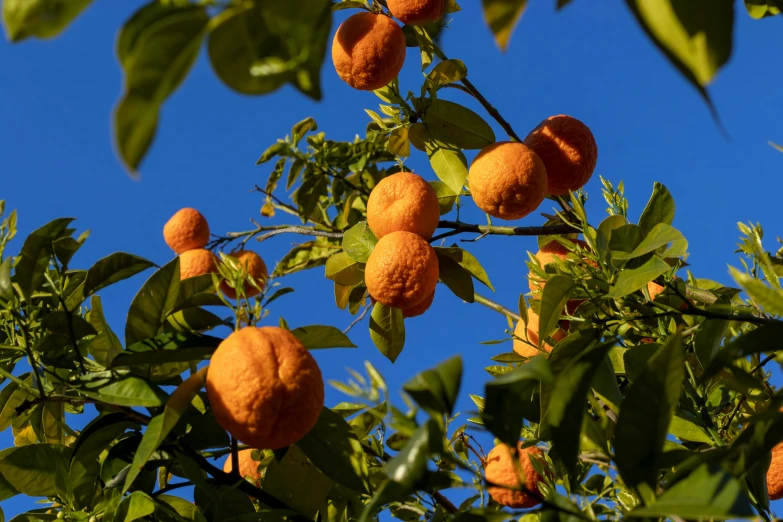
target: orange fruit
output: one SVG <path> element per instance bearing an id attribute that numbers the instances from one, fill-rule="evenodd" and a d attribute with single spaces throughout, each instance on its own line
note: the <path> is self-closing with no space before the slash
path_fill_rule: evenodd
<path id="1" fill-rule="evenodd" d="M 412 232 L 426 239 L 430 238 L 437 227 L 440 216 L 440 210 L 437 196 L 432 186 L 421 177 L 415 174 L 406 172 L 399 172 L 383 179 L 373 188 L 367 203 L 367 222 L 376 237 L 380 238 L 392 232 L 403 231 Z"/>
<path id="2" fill-rule="evenodd" d="M 232 333 L 220 344 L 210 360 L 206 382 L 206 389 L 210 404 L 218 423 L 241 442 L 260 449 L 279 449 L 295 443 L 313 428 L 324 406 L 324 386 L 321 372 L 314 358 L 291 332 L 277 327 L 246 327 Z"/>
<path id="3" fill-rule="evenodd" d="M 239 471 L 241 476 L 248 479 L 256 485 L 260 487 L 261 474 L 258 470 L 259 462 L 252 459 L 252 455 L 253 449 L 246 449 L 238 452 L 238 457 Z M 223 467 L 224 472 L 229 473 L 233 470 L 231 454 L 230 453 Z"/>
<path id="4" fill-rule="evenodd" d="M 528 320 L 526 334 L 525 333 L 525 323 L 519 320 L 514 331 L 515 338 L 513 341 L 513 350 L 519 355 L 526 357 L 533 357 L 542 353 L 542 351 L 536 348 L 539 342 L 539 316 L 531 309 L 527 309 Z M 568 335 L 562 328 L 558 327 L 551 336 L 557 343 Z M 541 347 L 546 353 L 552 352 L 553 346 L 545 342 Z M 530 344 L 525 342 L 525 338 Z"/>
<path id="5" fill-rule="evenodd" d="M 783 441 L 772 448 L 772 458 L 766 477 L 769 496 L 770 500 L 777 500 L 783 498 Z"/>
<path id="6" fill-rule="evenodd" d="M 547 191 L 547 179 L 545 165 L 534 152 L 522 143 L 514 142 L 499 142 L 483 148 L 472 162 L 469 171 L 469 186 L 474 201 L 481 210 L 494 217 L 507 220 L 519 219 L 531 213 L 542 203 Z"/>
<path id="7" fill-rule="evenodd" d="M 194 249 L 183 252 L 179 257 L 180 261 L 180 279 L 183 280 L 205 274 L 218 272 L 216 256 L 210 251 L 205 249 Z"/>
<path id="8" fill-rule="evenodd" d="M 228 254 L 237 260 L 244 276 L 251 276 L 261 288 L 265 287 L 268 276 L 267 268 L 263 260 L 257 253 L 247 250 L 242 250 Z M 237 295 L 236 291 L 227 281 L 223 281 L 220 288 L 226 296 L 232 299 L 236 299 Z M 245 281 L 244 289 L 246 297 L 252 297 L 260 293 L 259 289 Z"/>
<path id="9" fill-rule="evenodd" d="M 598 151 L 593 134 L 585 124 L 575 118 L 565 115 L 557 115 L 544 120 L 525 138 L 524 143 L 538 154 L 546 168 L 548 183 L 548 194 L 556 196 L 565 195 L 582 187 L 588 182 L 596 166 Z"/>
<path id="10" fill-rule="evenodd" d="M 651 300 L 653 300 L 666 289 L 662 286 L 652 281 L 647 284 L 647 289 Z"/>
<path id="11" fill-rule="evenodd" d="M 163 233 L 164 239 L 168 246 L 177 254 L 181 254 L 187 250 L 203 248 L 208 243 L 210 234 L 209 227 L 207 222 L 203 215 L 193 208 L 183 208 L 175 213 L 164 226 Z"/>
<path id="12" fill-rule="evenodd" d="M 556 240 L 552 240 L 543 246 L 535 255 L 535 257 L 541 267 L 544 268 L 549 264 L 555 262 L 556 259 L 565 260 L 570 251 L 566 247 Z M 530 272 L 528 281 L 531 292 L 543 291 L 545 282 L 535 280 L 534 275 Z M 586 242 L 578 239 L 570 239 L 571 242 L 587 250 L 588 246 Z"/>
<path id="13" fill-rule="evenodd" d="M 365 281 L 369 294 L 379 302 L 387 306 L 404 309 L 420 304 L 434 292 L 439 276 L 439 266 L 435 251 L 426 240 L 411 232 L 401 231 L 388 234 L 380 239 L 370 255 L 365 268 Z"/>
<path id="14" fill-rule="evenodd" d="M 510 447 L 504 444 L 497 445 L 489 452 L 485 465 L 485 477 L 488 482 L 504 487 L 489 487 L 488 491 L 491 497 L 498 503 L 505 506 L 516 508 L 528 508 L 538 505 L 542 500 L 534 495 L 540 495 L 538 485 L 545 478 L 537 472 L 530 461 L 545 453 L 534 445 L 523 449 L 521 441 L 517 446 L 517 453 L 522 473 L 519 473 Z M 523 485 L 526 491 L 521 490 Z"/>
<path id="15" fill-rule="evenodd" d="M 399 20 L 405 24 L 410 25 L 423 25 L 428 23 L 437 21 L 443 16 L 445 9 L 445 0 L 387 0 L 387 6 L 390 12 Z"/>
<path id="16" fill-rule="evenodd" d="M 385 86 L 398 76 L 405 59 L 406 46 L 405 36 L 399 26 L 388 16 L 364 12 L 350 16 L 340 25 L 334 37 L 332 47 L 332 58 L 338 76 L 356 90 L 374 90 Z"/>
<path id="17" fill-rule="evenodd" d="M 403 318 L 408 318 L 415 317 L 421 315 L 429 309 L 433 302 L 435 293 L 434 291 L 426 298 L 420 303 L 416 305 L 403 309 L 402 312 Z"/>

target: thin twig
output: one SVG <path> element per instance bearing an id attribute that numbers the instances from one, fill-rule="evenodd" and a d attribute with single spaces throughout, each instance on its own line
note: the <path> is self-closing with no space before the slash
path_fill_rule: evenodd
<path id="1" fill-rule="evenodd" d="M 332 232 L 320 230 L 314 228 L 301 226 L 289 226 L 291 227 L 280 228 L 273 230 L 262 235 L 257 238 L 257 242 L 261 242 L 274 236 L 287 233 L 292 233 L 301 235 L 323 237 L 335 239 L 340 239 L 344 236 L 344 232 Z"/>
<path id="2" fill-rule="evenodd" d="M 22 402 L 16 409 L 16 414 L 19 415 L 39 404 L 48 403 L 65 403 L 75 405 L 94 404 L 126 414 L 130 418 L 143 425 L 148 424 L 152 418 L 129 408 L 118 406 L 87 397 L 75 397 L 60 395 L 50 395 L 36 398 Z"/>
<path id="3" fill-rule="evenodd" d="M 373 307 L 369 305 L 364 308 L 364 309 L 360 315 L 346 327 L 343 331 L 344 334 L 346 334 L 357 324 L 362 321 L 362 319 L 367 315 L 368 311 Z"/>
<path id="4" fill-rule="evenodd" d="M 174 490 L 193 485 L 193 482 L 183 482 L 181 483 L 173 484 L 169 484 L 163 488 L 151 494 L 154 497 Z"/>
<path id="5" fill-rule="evenodd" d="M 517 314 L 499 304 L 484 297 L 474 292 L 474 302 L 480 304 L 515 320 L 519 321 L 523 319 Z"/>

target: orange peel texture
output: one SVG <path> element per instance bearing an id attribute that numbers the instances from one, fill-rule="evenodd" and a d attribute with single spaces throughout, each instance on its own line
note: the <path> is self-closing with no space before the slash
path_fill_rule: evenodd
<path id="1" fill-rule="evenodd" d="M 314 358 L 291 332 L 277 327 L 246 327 L 231 334 L 220 344 L 211 359 L 207 375 L 206 388 L 210 404 L 218 423 L 241 442 L 260 449 L 279 449 L 295 443 L 311 430 L 317 421 L 324 405 L 324 386 L 321 372 Z"/>
<path id="2" fill-rule="evenodd" d="M 582 187 L 589 181 L 596 166 L 598 154 L 596 141 L 590 129 L 583 123 L 575 118 L 565 115 L 557 115 L 544 120 L 525 138 L 524 143 L 538 154 L 545 165 L 548 179 L 548 194 L 556 196 L 565 195 Z"/>
<path id="3" fill-rule="evenodd" d="M 440 210 L 437 196 L 433 188 L 422 177 L 412 173 L 400 172 L 382 179 L 373 189 L 367 203 L 367 223 L 377 238 L 381 238 L 393 232 L 402 231 L 412 232 L 426 239 L 430 238 L 437 227 L 440 216 Z"/>
<path id="4" fill-rule="evenodd" d="M 182 280 L 210 273 L 218 273 L 217 257 L 211 251 L 204 249 L 193 249 L 184 252 L 179 256 L 180 260 L 180 279 Z"/>
<path id="5" fill-rule="evenodd" d="M 526 331 L 524 321 L 518 321 L 514 332 L 513 349 L 518 355 L 529 358 L 544 353 L 535 347 L 539 344 L 540 317 L 531 309 L 527 309 L 528 321 Z M 557 343 L 566 337 L 566 332 L 559 326 L 551 336 Z M 545 342 L 541 346 L 542 350 L 548 354 L 553 350 L 553 346 Z M 525 338 L 529 343 L 525 342 Z"/>
<path id="6" fill-rule="evenodd" d="M 529 508 L 537 505 L 542 501 L 534 495 L 540 493 L 537 485 L 545 479 L 535 469 L 529 459 L 543 455 L 543 451 L 534 446 L 523 449 L 521 441 L 517 446 L 517 453 L 522 473 L 518 473 L 510 447 L 504 444 L 497 445 L 488 454 L 485 466 L 485 477 L 488 482 L 504 487 L 489 487 L 488 492 L 495 501 L 504 506 L 515 508 Z M 521 490 L 520 485 L 525 487 L 526 491 Z"/>
<path id="7" fill-rule="evenodd" d="M 469 186 L 474 201 L 479 208 L 491 216 L 506 220 L 518 219 L 526 216 L 537 209 L 547 194 L 547 179 L 546 170 L 542 161 L 534 152 L 522 143 L 512 142 L 499 142 L 483 148 L 472 162 L 469 171 Z"/>
<path id="8" fill-rule="evenodd" d="M 422 25 L 440 20 L 445 12 L 446 0 L 387 0 L 387 5 L 391 13 L 399 20 L 405 24 L 415 26 Z"/>
<path id="9" fill-rule="evenodd" d="M 210 232 L 207 221 L 201 213 L 192 208 L 183 208 L 175 213 L 164 226 L 163 231 L 164 240 L 171 249 L 178 255 L 189 250 L 202 248 L 206 246 L 209 240 Z"/>
<path id="10" fill-rule="evenodd" d="M 268 272 L 264 261 L 257 253 L 247 250 L 243 250 L 228 254 L 238 261 L 242 272 L 245 276 L 250 275 L 262 289 L 265 288 L 266 282 L 268 278 Z M 223 280 L 220 287 L 223 293 L 231 299 L 236 299 L 237 295 L 236 290 Z M 259 294 L 259 289 L 247 282 L 244 286 L 245 295 L 249 298 Z"/>
<path id="11" fill-rule="evenodd" d="M 338 76 L 353 88 L 361 90 L 373 90 L 383 87 L 396 78 L 404 63 L 406 52 L 406 44 L 404 35 L 400 27 L 388 16 L 365 12 L 353 15 L 344 21 L 339 27 L 334 37 L 332 47 L 332 59 Z"/>
<path id="12" fill-rule="evenodd" d="M 435 292 L 433 291 L 430 296 L 426 298 L 420 303 L 411 307 L 405 308 L 402 311 L 403 318 L 409 318 L 418 316 L 423 314 L 429 309 L 432 304 L 434 300 Z"/>
<path id="13" fill-rule="evenodd" d="M 411 232 L 399 231 L 386 235 L 379 240 L 372 252 L 365 267 L 365 280 L 369 294 L 379 302 L 387 306 L 404 309 L 420 304 L 434 292 L 439 276 L 439 267 L 437 257 L 434 250 L 426 240 Z"/>
<path id="14" fill-rule="evenodd" d="M 783 441 L 772 448 L 772 458 L 766 477 L 769 496 L 770 500 L 777 500 L 783 498 Z"/>

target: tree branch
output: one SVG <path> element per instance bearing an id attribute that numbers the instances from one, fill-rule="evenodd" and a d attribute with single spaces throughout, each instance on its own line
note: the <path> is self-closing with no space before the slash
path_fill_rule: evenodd
<path id="1" fill-rule="evenodd" d="M 128 408 L 107 403 L 87 397 L 74 397 L 54 394 L 52 395 L 39 397 L 22 402 L 15 410 L 17 415 L 20 415 L 34 406 L 48 402 L 55 403 L 65 403 L 75 405 L 94 404 L 126 414 L 130 418 L 143 425 L 147 425 L 151 419 L 149 416 Z"/>
<path id="2" fill-rule="evenodd" d="M 460 221 L 453 221 L 443 220 L 438 223 L 438 229 L 453 229 L 450 231 L 434 236 L 429 242 L 433 242 L 444 238 L 463 233 L 473 233 L 483 235 L 526 236 L 559 235 L 578 232 L 580 231 L 568 224 L 543 226 L 532 226 L 524 227 L 481 225 L 464 223 Z"/>
<path id="3" fill-rule="evenodd" d="M 257 242 L 261 242 L 271 237 L 282 234 L 289 233 L 310 236 L 325 237 L 335 239 L 341 239 L 345 233 L 341 232 L 331 232 L 320 230 L 314 228 L 301 226 L 287 226 L 289 227 L 280 228 L 273 230 L 262 235 L 257 238 Z"/>
<path id="4" fill-rule="evenodd" d="M 515 320 L 516 321 L 520 321 L 522 318 L 517 314 L 499 304 L 484 297 L 474 292 L 474 302 L 480 304 Z"/>

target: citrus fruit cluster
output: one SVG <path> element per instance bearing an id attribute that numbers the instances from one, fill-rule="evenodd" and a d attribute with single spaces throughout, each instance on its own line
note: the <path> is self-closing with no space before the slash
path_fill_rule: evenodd
<path id="1" fill-rule="evenodd" d="M 433 302 L 435 289 L 439 275 L 439 265 L 435 251 L 427 241 L 437 228 L 440 213 L 437 196 L 433 188 L 422 178 L 414 173 L 398 172 L 383 179 L 373 189 L 367 201 L 367 219 L 369 227 L 379 240 L 368 259 L 365 268 L 365 283 L 372 299 L 386 306 L 402 309 L 404 318 L 423 314 Z"/>
<path id="2" fill-rule="evenodd" d="M 324 406 L 324 385 L 321 372 L 315 360 L 293 333 L 278 327 L 245 327 L 231 334 L 221 342 L 211 358 L 207 373 L 206 388 L 210 404 L 218 423 L 239 441 L 259 449 L 280 449 L 295 443 L 310 431 L 316 423 Z M 240 473 L 258 481 L 257 472 L 253 475 L 250 454 L 240 458 Z"/>
<path id="3" fill-rule="evenodd" d="M 182 280 L 210 273 L 219 273 L 217 256 L 205 248 L 209 240 L 210 232 L 207 220 L 201 213 L 192 208 L 183 208 L 176 212 L 164 226 L 163 233 L 164 239 L 168 246 L 180 257 L 180 279 Z M 227 255 L 235 261 L 243 276 L 244 284 L 244 292 L 247 297 L 252 297 L 260 293 L 264 287 L 268 278 L 267 268 L 262 258 L 256 252 L 245 250 L 240 250 Z M 237 293 L 231 282 L 223 279 L 220 286 L 223 293 L 231 299 L 236 299 Z M 248 277 L 257 284 L 252 284 L 247 281 Z"/>
<path id="4" fill-rule="evenodd" d="M 491 497 L 499 504 L 515 508 L 531 508 L 541 503 L 541 493 L 539 489 L 539 484 L 544 481 L 544 476 L 537 471 L 532 463 L 533 459 L 540 459 L 542 466 L 546 465 L 543 460 L 544 453 L 540 448 L 533 446 L 523 448 L 523 442 L 518 442 L 515 455 L 511 448 L 505 444 L 499 444 L 490 451 L 484 465 L 485 480 L 489 483 L 488 491 Z M 518 461 L 518 465 L 514 461 L 515 457 Z"/>

